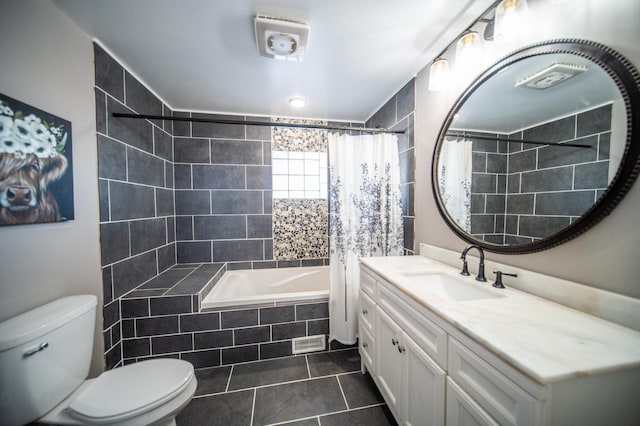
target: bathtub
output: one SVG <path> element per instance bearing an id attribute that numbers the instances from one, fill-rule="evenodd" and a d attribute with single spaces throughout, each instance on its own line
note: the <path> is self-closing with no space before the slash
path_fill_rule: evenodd
<path id="1" fill-rule="evenodd" d="M 321 266 L 317 267 L 304 267 L 244 270 L 227 271 L 213 288 L 205 297 L 201 304 L 201 309 L 209 309 L 235 306 L 258 305 L 266 305 L 277 306 L 287 302 L 306 300 L 324 299 L 329 297 L 329 266 Z"/>

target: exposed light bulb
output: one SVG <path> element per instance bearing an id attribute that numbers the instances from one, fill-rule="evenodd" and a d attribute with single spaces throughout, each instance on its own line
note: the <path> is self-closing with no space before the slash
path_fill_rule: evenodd
<path id="1" fill-rule="evenodd" d="M 448 60 L 444 58 L 437 58 L 430 67 L 429 74 L 429 91 L 438 91 L 443 89 L 447 87 L 450 76 L 449 74 L 450 72 Z"/>
<path id="2" fill-rule="evenodd" d="M 458 41 L 456 45 L 456 59 L 455 66 L 457 71 L 462 71 L 466 68 L 473 68 L 477 66 L 481 58 L 481 42 L 479 34 L 474 31 L 467 30 Z"/>
<path id="3" fill-rule="evenodd" d="M 495 19 L 494 39 L 497 40 L 513 39 L 518 35 L 525 16 L 528 12 L 527 0 L 502 0 L 496 8 Z"/>

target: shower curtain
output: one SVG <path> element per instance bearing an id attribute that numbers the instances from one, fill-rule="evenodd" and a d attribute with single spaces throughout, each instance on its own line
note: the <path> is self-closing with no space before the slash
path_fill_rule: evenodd
<path id="1" fill-rule="evenodd" d="M 451 218 L 464 230 L 469 233 L 471 232 L 471 190 L 472 168 L 472 141 L 468 140 L 446 140 L 441 149 L 438 166 L 439 186 L 441 197 Z"/>
<path id="2" fill-rule="evenodd" d="M 403 246 L 403 231 L 398 148 L 396 136 L 389 134 L 380 134 L 355 136 L 333 133 L 329 135 L 330 195 L 330 298 L 329 302 L 330 340 L 337 340 L 345 345 L 357 342 L 358 294 L 360 286 L 358 256 L 373 256 L 402 255 Z"/>

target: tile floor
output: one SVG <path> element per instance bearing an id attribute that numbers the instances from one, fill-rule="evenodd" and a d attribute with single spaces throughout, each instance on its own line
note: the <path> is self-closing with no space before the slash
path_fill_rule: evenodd
<path id="1" fill-rule="evenodd" d="M 360 359 L 357 349 L 346 349 L 337 351 L 317 353 L 196 370 L 198 385 L 195 397 L 176 419 L 178 426 L 205 425 L 289 425 L 293 426 L 364 425 L 370 426 L 397 425 L 369 375 L 360 373 Z"/>

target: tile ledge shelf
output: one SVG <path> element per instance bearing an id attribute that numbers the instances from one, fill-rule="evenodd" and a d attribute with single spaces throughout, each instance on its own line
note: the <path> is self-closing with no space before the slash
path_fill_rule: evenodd
<path id="1" fill-rule="evenodd" d="M 227 263 L 205 263 L 195 264 L 191 263 L 189 264 L 177 264 L 166 270 L 152 279 L 140 285 L 129 292 L 122 297 L 123 300 L 142 298 L 149 298 L 173 296 L 193 296 L 193 312 L 200 312 L 200 306 L 202 301 L 224 274 L 227 270 Z"/>

